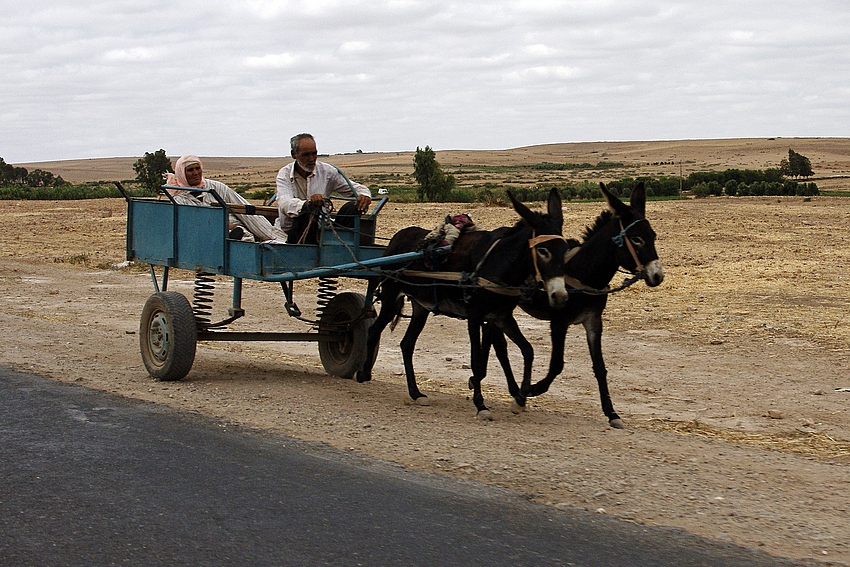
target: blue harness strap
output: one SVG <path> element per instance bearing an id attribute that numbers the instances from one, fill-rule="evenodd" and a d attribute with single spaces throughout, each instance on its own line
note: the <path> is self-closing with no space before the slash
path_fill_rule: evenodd
<path id="1" fill-rule="evenodd" d="M 629 229 L 634 226 L 640 222 L 644 221 L 646 219 L 637 219 L 627 226 L 620 231 L 618 235 L 612 237 L 612 241 L 614 242 L 617 247 L 623 247 L 625 242 L 625 238 Z"/>

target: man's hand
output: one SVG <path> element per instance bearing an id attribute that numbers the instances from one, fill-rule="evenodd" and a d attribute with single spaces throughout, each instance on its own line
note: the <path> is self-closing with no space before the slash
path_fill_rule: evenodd
<path id="1" fill-rule="evenodd" d="M 320 193 L 316 193 L 309 196 L 309 200 L 312 205 L 316 207 L 321 207 L 324 200 L 324 196 Z"/>
<path id="2" fill-rule="evenodd" d="M 370 205 L 371 201 L 371 197 L 364 195 L 358 195 L 358 196 L 355 202 L 357 209 L 362 212 L 366 211 Z"/>

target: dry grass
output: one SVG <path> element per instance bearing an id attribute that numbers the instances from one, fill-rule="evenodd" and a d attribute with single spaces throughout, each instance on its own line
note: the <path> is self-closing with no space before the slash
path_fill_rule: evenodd
<path id="1" fill-rule="evenodd" d="M 768 450 L 797 454 L 827 460 L 840 461 L 844 463 L 850 462 L 850 442 L 835 439 L 824 432 L 799 430 L 774 433 L 762 433 L 734 430 L 712 426 L 695 420 L 679 421 L 667 419 L 651 419 L 641 422 L 636 422 L 635 425 L 647 429 L 659 431 L 670 431 L 685 435 L 696 435 L 708 438 L 719 439 L 726 442 L 762 448 Z"/>

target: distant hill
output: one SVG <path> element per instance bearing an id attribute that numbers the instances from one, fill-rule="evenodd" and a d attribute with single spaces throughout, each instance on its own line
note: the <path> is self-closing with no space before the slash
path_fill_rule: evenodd
<path id="1" fill-rule="evenodd" d="M 462 165 L 495 166 L 530 165 L 543 162 L 564 163 L 583 163 L 616 162 L 628 166 L 628 175 L 687 175 L 692 171 L 738 169 L 763 169 L 778 166 L 781 159 L 787 157 L 789 148 L 810 158 L 820 188 L 849 190 L 850 184 L 850 138 L 753 138 L 749 139 L 690 140 L 632 142 L 591 142 L 548 144 L 501 150 L 436 150 L 438 161 L 448 170 Z M 105 181 L 132 179 L 136 176 L 131 166 L 139 157 L 116 157 L 17 164 L 30 170 L 38 168 L 50 171 L 70 182 Z M 277 170 L 291 160 L 287 157 L 203 157 L 206 175 L 230 183 L 273 183 Z M 339 154 L 319 158 L 344 168 L 352 178 L 365 178 L 377 175 L 405 175 L 413 172 L 413 152 L 399 152 Z M 590 172 L 592 180 L 607 180 L 598 172 Z M 622 172 L 610 171 L 611 176 L 618 176 Z"/>

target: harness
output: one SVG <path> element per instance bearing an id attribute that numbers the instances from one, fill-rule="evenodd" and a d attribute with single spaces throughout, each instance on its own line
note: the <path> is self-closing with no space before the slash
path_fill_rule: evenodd
<path id="1" fill-rule="evenodd" d="M 634 221 L 624 228 L 621 218 L 619 220 L 621 231 L 611 239 L 618 248 L 626 247 L 630 253 L 636 265 L 636 270 L 632 273 L 632 277 L 626 279 L 619 287 L 612 289 L 607 286 L 602 289 L 591 288 L 587 286 L 581 281 L 566 274 L 564 276 L 565 283 L 577 292 L 587 293 L 593 295 L 601 295 L 610 294 L 624 289 L 643 279 L 643 274 L 645 267 L 640 261 L 632 244 L 627 237 L 627 231 L 638 223 L 647 219 L 639 219 Z M 569 251 L 565 259 L 565 263 L 578 253 L 581 247 L 576 247 Z"/>
<path id="2" fill-rule="evenodd" d="M 477 275 L 484 263 L 491 253 L 502 240 L 498 238 L 488 249 L 476 266 L 475 270 L 471 273 L 463 272 L 437 272 L 413 270 L 402 270 L 398 274 L 413 277 L 422 277 L 439 280 L 459 282 L 460 284 L 481 287 L 495 293 L 510 296 L 522 296 L 524 289 L 515 287 L 509 287 Z M 553 240 L 566 240 L 562 235 L 544 235 L 534 236 L 528 242 L 531 249 L 536 283 L 542 283 L 543 279 L 540 273 L 534 249 L 541 243 Z"/>
<path id="3" fill-rule="evenodd" d="M 636 265 L 636 272 L 639 273 L 643 272 L 645 268 L 638 258 L 631 241 L 627 237 L 627 231 L 637 224 L 646 220 L 644 219 L 638 219 L 634 221 L 625 228 L 623 226 L 622 219 L 619 219 L 619 222 L 621 230 L 619 234 L 613 237 L 612 240 L 618 248 L 622 248 L 624 244 L 625 244 L 633 259 Z"/>

